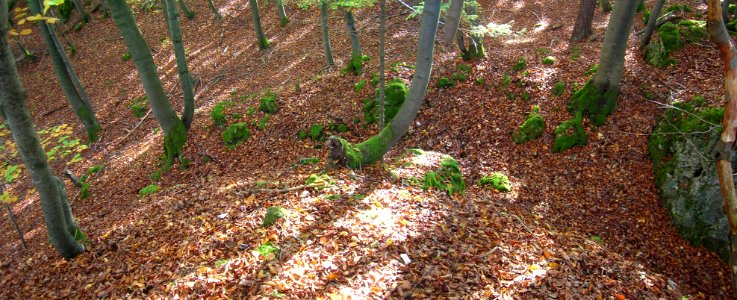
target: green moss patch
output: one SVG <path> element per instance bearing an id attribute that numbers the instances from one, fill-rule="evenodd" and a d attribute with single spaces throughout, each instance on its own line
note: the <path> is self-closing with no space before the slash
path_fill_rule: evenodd
<path id="1" fill-rule="evenodd" d="M 424 151 L 420 149 L 408 149 L 401 155 L 387 164 L 388 171 L 392 174 L 394 178 L 408 184 L 418 186 L 425 190 L 431 189 L 435 189 L 444 191 L 450 195 L 457 194 L 464 194 L 466 186 L 458 161 L 448 155 L 431 151 Z"/>
<path id="2" fill-rule="evenodd" d="M 500 192 L 507 192 L 511 191 L 511 183 L 508 177 L 500 173 L 492 173 L 494 174 L 487 175 L 483 177 L 479 180 L 479 185 L 483 187 L 488 189 L 492 189 L 496 190 Z"/>
<path id="3" fill-rule="evenodd" d="M 675 64 L 675 61 L 669 58 L 670 54 L 681 49 L 687 44 L 700 42 L 707 37 L 706 22 L 704 21 L 685 19 L 676 24 L 671 22 L 667 22 L 658 28 L 658 37 L 649 43 L 646 53 L 646 60 L 649 64 L 661 67 L 669 65 Z"/>
<path id="4" fill-rule="evenodd" d="M 512 70 L 515 71 L 519 71 L 525 69 L 527 66 L 527 61 L 525 57 L 521 57 L 512 67 Z"/>
<path id="5" fill-rule="evenodd" d="M 617 90 L 603 91 L 599 91 L 593 83 L 593 80 L 589 80 L 581 89 L 573 93 L 571 101 L 568 104 L 568 108 L 569 112 L 576 114 L 580 112 L 587 116 L 591 121 L 594 126 L 600 126 L 604 124 L 608 116 L 614 111 L 616 104 Z"/>
<path id="6" fill-rule="evenodd" d="M 229 147 L 229 148 L 233 148 L 239 144 L 247 140 L 250 136 L 250 131 L 246 123 L 236 123 L 227 127 L 225 131 L 223 131 L 222 135 L 222 139 L 225 145 Z"/>
<path id="7" fill-rule="evenodd" d="M 259 110 L 266 113 L 273 114 L 277 113 L 278 112 L 278 108 L 276 104 L 277 95 L 271 91 L 267 91 L 263 97 L 259 99 Z"/>
<path id="8" fill-rule="evenodd" d="M 446 89 L 454 86 L 455 85 L 455 81 L 447 77 L 440 77 L 437 82 L 436 86 L 439 88 Z"/>
<path id="9" fill-rule="evenodd" d="M 554 131 L 555 138 L 552 151 L 556 153 L 578 146 L 582 146 L 587 144 L 588 138 L 581 124 L 581 118 L 578 117 L 561 123 Z"/>
<path id="10" fill-rule="evenodd" d="M 134 99 L 133 100 L 129 106 L 133 115 L 138 118 L 141 118 L 146 115 L 148 108 L 148 103 L 147 98 L 145 95 Z"/>
<path id="11" fill-rule="evenodd" d="M 542 61 L 543 64 L 546 65 L 553 65 L 555 62 L 555 57 L 551 56 L 546 56 Z"/>
<path id="12" fill-rule="evenodd" d="M 388 81 L 384 89 L 385 99 L 384 114 L 386 123 L 390 122 L 397 114 L 405 100 L 406 100 L 409 89 L 402 79 L 395 79 Z M 364 100 L 364 106 L 363 110 L 366 123 L 370 124 L 378 122 L 378 89 L 376 95 L 373 99 L 369 98 Z"/>
<path id="13" fill-rule="evenodd" d="M 284 208 L 277 206 L 273 206 L 268 208 L 267 207 L 267 211 L 262 221 L 262 227 L 269 227 L 276 223 L 277 220 L 282 218 L 286 216 L 287 212 Z"/>
<path id="14" fill-rule="evenodd" d="M 139 190 L 139 197 L 143 198 L 149 195 L 151 195 L 155 193 L 160 189 L 158 185 L 152 184 L 151 184 Z"/>
<path id="15" fill-rule="evenodd" d="M 515 143 L 518 144 L 522 143 L 536 139 L 541 136 L 546 126 L 545 120 L 543 118 L 539 113 L 540 107 L 536 105 L 528 115 L 525 120 L 520 126 L 516 132 L 514 132 L 512 136 Z"/>
<path id="16" fill-rule="evenodd" d="M 560 80 L 554 85 L 551 91 L 551 93 L 557 97 L 561 96 L 565 91 L 566 87 L 566 83 L 564 80 Z"/>
<path id="17" fill-rule="evenodd" d="M 210 116 L 213 123 L 216 127 L 223 127 L 226 123 L 229 115 L 225 112 L 227 108 L 235 104 L 231 101 L 219 101 L 213 108 L 210 112 Z"/>

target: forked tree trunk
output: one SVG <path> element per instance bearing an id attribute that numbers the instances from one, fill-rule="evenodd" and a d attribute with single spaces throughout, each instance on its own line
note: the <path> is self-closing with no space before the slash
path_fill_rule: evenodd
<path id="1" fill-rule="evenodd" d="M 189 19 L 194 19 L 195 15 L 193 11 L 188 8 L 185 2 L 185 0 L 177 0 L 177 1 L 182 12 L 188 20 Z"/>
<path id="2" fill-rule="evenodd" d="M 417 114 L 424 99 L 431 73 L 433 57 L 435 37 L 439 20 L 440 0 L 426 0 L 424 6 L 417 48 L 415 72 L 411 82 L 408 96 L 397 114 L 387 126 L 378 134 L 361 143 L 353 145 L 338 137 L 331 137 L 327 143 L 330 153 L 329 157 L 332 162 L 352 168 L 358 168 L 381 159 L 386 152 L 394 146 L 409 129 Z"/>
<path id="3" fill-rule="evenodd" d="M 89 101 L 86 91 L 79 81 L 69 61 L 63 46 L 59 45 L 52 27 L 44 22 L 39 22 L 39 26 L 43 37 L 57 77 L 64 93 L 73 110 L 85 127 L 88 137 L 90 141 L 96 141 L 98 137 L 97 133 L 100 129 L 100 125 L 96 119 L 93 109 Z M 42 12 L 40 1 L 36 0 L 31 0 L 27 3 L 33 14 L 38 14 Z"/>
<path id="4" fill-rule="evenodd" d="M 213 2 L 213 0 L 207 0 L 209 8 L 217 20 L 219 21 L 223 19 L 222 15 L 221 15 L 216 7 Z"/>
<path id="5" fill-rule="evenodd" d="M 732 278 L 733 298 L 737 298 L 737 196 L 734 186 L 732 164 L 733 149 L 737 132 L 737 52 L 724 24 L 722 17 L 722 11 L 718 0 L 708 0 L 708 29 L 711 38 L 720 52 L 724 67 L 725 77 L 724 81 L 725 89 L 725 110 L 722 122 L 723 129 L 714 151 L 716 155 L 716 169 L 724 204 L 724 208 L 729 226 L 729 260 Z"/>
<path id="6" fill-rule="evenodd" d="M 289 20 L 286 14 L 285 7 L 283 1 L 284 0 L 275 0 L 276 7 L 279 19 L 279 23 L 282 27 L 286 26 L 289 22 Z"/>
<path id="7" fill-rule="evenodd" d="M 380 0 L 380 30 L 379 37 L 380 41 L 379 46 L 379 65 L 378 76 L 379 80 L 378 87 L 379 92 L 378 103 L 378 107 L 379 121 L 378 119 L 379 128 L 384 128 L 385 124 L 385 89 L 385 49 L 386 15 L 386 0 Z"/>
<path id="8" fill-rule="evenodd" d="M 442 42 L 447 48 L 451 48 L 455 40 L 455 36 L 458 32 L 462 12 L 465 0 L 452 0 L 451 5 L 448 11 L 443 29 Z"/>
<path id="9" fill-rule="evenodd" d="M 592 25 L 593 17 L 596 5 L 596 0 L 581 0 L 577 17 L 572 34 L 571 38 L 573 42 L 578 42 L 590 36 L 592 32 Z"/>
<path id="10" fill-rule="evenodd" d="M 167 161 L 165 169 L 171 166 L 176 157 L 181 158 L 183 145 L 186 141 L 186 129 L 169 102 L 161 82 L 149 48 L 145 41 L 125 0 L 108 0 L 108 5 L 111 10 L 114 21 L 130 52 L 139 75 L 151 109 L 154 115 L 164 132 L 164 148 Z"/>
<path id="11" fill-rule="evenodd" d="M 186 130 L 190 129 L 193 117 L 195 102 L 193 89 L 193 85 L 187 62 L 186 55 L 182 39 L 182 33 L 180 27 L 179 16 L 175 0 L 164 0 L 164 7 L 167 17 L 167 21 L 173 48 L 174 49 L 178 73 L 179 78 L 183 91 L 184 107 L 181 120 Z"/>
<path id="12" fill-rule="evenodd" d="M 654 31 L 656 26 L 657 20 L 659 16 L 665 1 L 663 0 L 657 0 L 651 12 L 645 31 L 639 45 L 638 51 L 643 52 L 643 54 L 650 41 L 652 34 Z"/>
<path id="13" fill-rule="evenodd" d="M 329 36 L 328 19 L 328 15 L 327 0 L 322 0 L 320 3 L 321 25 L 322 39 L 325 59 L 328 66 L 334 66 L 334 61 L 333 59 Z"/>
<path id="14" fill-rule="evenodd" d="M 269 48 L 269 41 L 266 37 L 261 24 L 258 6 L 258 0 L 249 0 L 249 5 L 252 21 L 257 39 L 259 49 L 263 50 Z"/>
<path id="15" fill-rule="evenodd" d="M 77 233 L 81 233 L 71 214 L 63 184 L 59 178 L 54 175 L 48 165 L 45 153 L 39 141 L 26 106 L 26 94 L 18 73 L 8 40 L 9 25 L 6 20 L 8 16 L 6 0 L 0 0 L 0 46 L 0 105 L 6 113 L 6 120 L 19 151 L 22 160 L 30 173 L 37 191 L 40 197 L 41 206 L 50 240 L 62 257 L 70 259 L 84 251 L 85 247 L 74 238 Z"/>

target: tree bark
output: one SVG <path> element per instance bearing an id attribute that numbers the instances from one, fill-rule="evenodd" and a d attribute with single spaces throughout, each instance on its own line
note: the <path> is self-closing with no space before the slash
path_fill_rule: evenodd
<path id="1" fill-rule="evenodd" d="M 177 0 L 177 2 L 182 12 L 188 20 L 189 19 L 194 19 L 195 15 L 193 11 L 188 8 L 185 2 L 185 0 Z"/>
<path id="2" fill-rule="evenodd" d="M 474 33 L 472 29 L 469 35 L 470 39 L 468 48 L 463 54 L 464 60 L 471 60 L 486 57 L 486 52 L 483 43 L 483 34 Z M 479 26 L 480 22 L 480 15 L 478 15 L 477 10 L 479 3 L 477 2 L 470 2 L 465 5 L 466 14 L 470 16 L 477 16 L 471 20 L 471 26 L 475 27 Z"/>
<path id="3" fill-rule="evenodd" d="M 6 0 L 0 0 L 0 45 L 0 104 L 6 114 L 6 121 L 11 131 L 13 138 L 17 145 L 21 158 L 31 175 L 33 182 L 41 200 L 41 205 L 49 237 L 56 250 L 66 259 L 71 259 L 84 251 L 84 246 L 75 240 L 75 234 L 81 232 L 73 219 L 68 205 L 64 186 L 60 179 L 54 175 L 48 165 L 45 153 L 39 141 L 26 106 L 26 94 L 18 73 L 8 40 L 9 25 L 6 20 L 8 16 Z"/>
<path id="4" fill-rule="evenodd" d="M 217 20 L 219 21 L 223 19 L 222 15 L 221 15 L 216 7 L 213 2 L 213 0 L 207 0 L 209 8 Z"/>
<path id="5" fill-rule="evenodd" d="M 263 50 L 269 48 L 269 41 L 266 37 L 261 24 L 259 13 L 258 4 L 257 0 L 249 0 L 249 6 L 251 14 L 252 21 L 256 35 L 259 49 Z"/>
<path id="6" fill-rule="evenodd" d="M 610 0 L 600 0 L 600 4 L 603 12 L 606 13 L 608 13 L 612 11 L 612 6 Z"/>
<path id="7" fill-rule="evenodd" d="M 464 0 L 452 0 L 451 5 L 448 11 L 443 29 L 442 43 L 448 48 L 451 48 L 455 39 L 455 35 L 457 34 L 460 23 L 461 16 L 464 4 Z"/>
<path id="8" fill-rule="evenodd" d="M 184 103 L 184 107 L 181 120 L 186 130 L 190 129 L 193 117 L 195 102 L 191 75 L 189 71 L 180 27 L 179 16 L 175 0 L 164 0 L 164 7 L 167 17 L 167 21 L 173 48 L 174 49 L 178 73 L 183 92 Z"/>
<path id="9" fill-rule="evenodd" d="M 276 7 L 279 19 L 279 23 L 282 27 L 286 26 L 289 22 L 289 20 L 286 14 L 284 5 L 283 0 L 275 0 Z"/>
<path id="10" fill-rule="evenodd" d="M 96 119 L 94 112 L 84 87 L 80 82 L 70 63 L 65 51 L 58 41 L 52 27 L 48 24 L 44 22 L 39 22 L 39 26 L 43 37 L 57 77 L 64 93 L 73 110 L 85 127 L 88 137 L 90 141 L 96 141 L 98 137 L 97 133 L 100 129 L 100 125 Z M 30 10 L 33 14 L 38 14 L 42 12 L 40 1 L 36 0 L 30 0 L 28 3 Z"/>
<path id="11" fill-rule="evenodd" d="M 651 12 L 650 18 L 648 19 L 648 23 L 645 29 L 644 34 L 640 42 L 638 50 L 643 53 L 647 47 L 650 41 L 652 34 L 656 27 L 657 20 L 659 16 L 665 1 L 663 0 L 657 0 Z"/>
<path id="12" fill-rule="evenodd" d="M 334 66 L 334 62 L 331 48 L 329 36 L 328 19 L 328 15 L 327 0 L 322 0 L 320 3 L 321 25 L 322 37 L 323 44 L 324 54 L 326 61 L 327 66 Z"/>
<path id="13" fill-rule="evenodd" d="M 734 186 L 732 164 L 733 149 L 737 132 L 737 52 L 724 24 L 722 17 L 722 10 L 718 0 L 708 0 L 708 15 L 707 20 L 710 37 L 720 52 L 724 67 L 725 76 L 724 80 L 725 90 L 725 110 L 722 123 L 723 129 L 720 135 L 720 139 L 715 147 L 717 174 L 724 203 L 724 208 L 729 226 L 729 260 L 732 278 L 733 298 L 737 297 L 737 196 Z"/>
<path id="14" fill-rule="evenodd" d="M 379 67 L 378 74 L 379 79 L 378 88 L 379 92 L 378 103 L 378 107 L 379 121 L 378 119 L 379 128 L 384 128 L 385 124 L 385 80 L 385 52 L 386 18 L 386 0 L 380 0 L 380 29 L 379 58 Z"/>
<path id="15" fill-rule="evenodd" d="M 362 51 L 359 39 L 358 33 L 355 26 L 355 21 L 352 12 L 346 8 L 344 15 L 347 27 L 348 33 L 350 37 L 352 53 L 352 56 L 362 56 Z"/>
<path id="16" fill-rule="evenodd" d="M 114 21 L 132 56 L 153 114 L 164 131 L 165 137 L 164 145 L 167 162 L 165 169 L 170 167 L 176 157 L 181 158 L 183 145 L 186 141 L 186 129 L 169 102 L 161 82 L 149 48 L 144 39 L 135 21 L 132 12 L 124 0 L 108 0 L 108 5 L 111 10 Z"/>
<path id="17" fill-rule="evenodd" d="M 331 161 L 346 165 L 350 168 L 358 168 L 381 159 L 386 152 L 390 149 L 407 133 L 417 114 L 424 99 L 431 73 L 435 38 L 439 19 L 440 5 L 440 0 L 426 0 L 423 11 L 416 56 L 416 68 L 410 87 L 408 96 L 397 114 L 387 126 L 378 134 L 361 143 L 353 145 L 338 137 L 331 137 L 326 144 L 331 151 L 329 157 Z"/>
<path id="18" fill-rule="evenodd" d="M 577 17 L 572 34 L 571 38 L 573 42 L 578 42 L 590 36 L 592 32 L 592 25 L 593 17 L 596 5 L 596 0 L 581 0 Z"/>

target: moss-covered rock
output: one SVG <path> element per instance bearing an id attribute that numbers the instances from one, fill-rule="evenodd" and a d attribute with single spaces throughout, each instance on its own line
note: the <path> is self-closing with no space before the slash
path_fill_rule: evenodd
<path id="1" fill-rule="evenodd" d="M 411 185 L 416 185 L 425 190 L 431 189 L 435 189 L 444 191 L 450 195 L 457 194 L 464 194 L 466 186 L 458 161 L 448 155 L 431 151 L 424 151 L 420 149 L 409 149 L 397 158 L 388 163 L 389 172 L 394 175 L 395 179 L 399 180 Z"/>
<path id="2" fill-rule="evenodd" d="M 685 19 L 674 25 L 672 22 L 667 22 L 658 28 L 658 37 L 649 43 L 646 53 L 646 60 L 649 64 L 661 67 L 673 64 L 676 62 L 669 58 L 672 52 L 682 49 L 686 44 L 699 42 L 703 40 L 707 37 L 706 22 L 704 21 Z"/>
<path id="3" fill-rule="evenodd" d="M 527 66 L 527 61 L 525 57 L 521 57 L 512 67 L 512 70 L 517 71 L 519 71 L 525 69 Z"/>
<path id="4" fill-rule="evenodd" d="M 536 105 L 528 115 L 525 120 L 520 126 L 517 131 L 512 134 L 513 139 L 516 144 L 524 143 L 525 142 L 536 139 L 541 136 L 546 126 L 546 124 L 543 118 L 539 113 L 540 107 Z"/>
<path id="5" fill-rule="evenodd" d="M 566 83 L 564 80 L 560 80 L 554 85 L 551 91 L 551 93 L 557 97 L 561 96 L 565 91 L 566 87 Z"/>
<path id="6" fill-rule="evenodd" d="M 222 139 L 225 145 L 232 148 L 245 141 L 250 137 L 250 131 L 246 123 L 236 123 L 227 127 L 225 131 L 222 134 Z"/>
<path id="7" fill-rule="evenodd" d="M 554 129 L 555 138 L 552 150 L 555 153 L 561 152 L 576 146 L 582 146 L 587 144 L 588 138 L 581 124 L 581 117 L 579 117 L 565 121 Z"/>
<path id="8" fill-rule="evenodd" d="M 681 38 L 684 43 L 694 43 L 699 42 L 703 40 L 707 37 L 707 28 L 706 21 L 686 19 L 679 22 L 678 25 L 679 33 Z"/>
<path id="9" fill-rule="evenodd" d="M 277 95 L 274 93 L 270 91 L 265 93 L 263 97 L 259 100 L 259 110 L 265 113 L 274 114 L 278 112 L 278 108 L 276 104 Z"/>
<path id="10" fill-rule="evenodd" d="M 555 62 L 555 57 L 551 56 L 546 56 L 542 61 L 543 64 L 546 65 L 553 65 Z"/>
<path id="11" fill-rule="evenodd" d="M 313 141 L 319 141 L 322 139 L 324 132 L 325 127 L 322 125 L 316 124 L 310 125 L 309 136 Z"/>
<path id="12" fill-rule="evenodd" d="M 488 189 L 494 189 L 500 192 L 506 192 L 511 191 L 511 183 L 508 177 L 500 173 L 493 173 L 493 174 L 482 177 L 479 182 L 479 185 Z"/>
<path id="13" fill-rule="evenodd" d="M 676 25 L 671 22 L 667 22 L 658 28 L 658 32 L 661 40 L 666 51 L 672 52 L 680 49 L 684 46 L 681 40 L 680 32 L 676 26 Z"/>
<path id="14" fill-rule="evenodd" d="M 276 223 L 277 220 L 282 218 L 286 216 L 287 212 L 284 208 L 276 206 L 272 206 L 272 207 L 267 208 L 267 211 L 262 221 L 262 227 L 269 227 Z"/>
<path id="15" fill-rule="evenodd" d="M 651 65 L 659 67 L 663 67 L 675 64 L 674 60 L 670 58 L 670 53 L 666 50 L 662 41 L 658 38 L 650 42 L 646 50 L 645 57 L 646 62 Z"/>

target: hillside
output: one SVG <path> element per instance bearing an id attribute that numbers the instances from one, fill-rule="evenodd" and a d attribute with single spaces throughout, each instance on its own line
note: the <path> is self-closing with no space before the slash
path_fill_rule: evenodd
<path id="1" fill-rule="evenodd" d="M 100 164 L 105 169 L 90 178 L 89 198 L 79 199 L 79 189 L 66 182 L 72 210 L 90 242 L 87 252 L 68 262 L 59 257 L 49 245 L 36 195 L 32 194 L 12 206 L 30 247 L 24 251 L 7 216 L 0 218 L 0 298 L 258 298 L 281 297 L 290 299 L 471 298 L 657 299 L 719 299 L 732 294 L 728 265 L 711 253 L 680 238 L 657 194 L 646 142 L 663 107 L 643 96 L 647 90 L 661 103 L 702 95 L 714 106 L 721 104 L 722 69 L 717 50 L 707 41 L 689 46 L 675 54 L 678 65 L 659 69 L 645 64 L 636 52 L 637 38 L 631 37 L 617 110 L 603 127 L 587 131 L 590 144 L 560 153 L 551 153 L 554 126 L 571 117 L 565 108 L 573 83 L 584 84 L 589 76 L 584 74 L 596 62 L 608 16 L 597 9 L 594 22 L 596 39 L 571 46 L 569 40 L 578 0 L 527 1 L 481 0 L 484 21 L 509 25 L 516 34 L 484 39 L 489 58 L 471 63 L 467 81 L 442 89 L 435 86 L 440 76 L 450 77 L 462 62 L 455 53 L 436 51 L 430 87 L 414 126 L 381 164 L 355 171 L 327 166 L 324 142 L 298 138 L 298 132 L 316 124 L 345 123 L 350 130 L 339 135 L 354 143 L 375 134 L 377 126 L 363 124 L 363 99 L 374 95 L 374 87 L 354 88 L 360 80 L 370 81 L 378 62 L 378 8 L 356 12 L 363 50 L 372 57 L 363 76 L 343 75 L 340 70 L 351 50 L 341 14 L 331 11 L 330 32 L 337 68 L 324 69 L 318 12 L 288 5 L 289 25 L 280 28 L 273 3 L 262 2 L 261 19 L 274 48 L 259 52 L 245 1 L 215 1 L 225 21 L 216 23 L 203 0 L 189 5 L 198 15 L 181 23 L 191 71 L 198 78 L 195 119 L 184 149 L 189 168 L 174 168 L 155 180 L 163 137 L 153 116 L 138 118 L 131 113 L 130 103 L 144 94 L 133 62 L 122 58 L 128 52 L 112 21 L 94 13 L 92 22 L 79 32 L 70 30 L 63 38 L 76 47 L 75 68 L 87 88 L 103 128 L 101 140 L 82 152 L 82 161 L 67 166 L 62 160 L 52 164 L 58 176 L 67 168 L 79 175 Z M 69 123 L 78 139 L 86 134 L 64 99 L 47 56 L 34 63 L 22 63 L 20 70 L 34 120 L 40 129 Z M 457 158 L 468 187 L 463 196 L 422 188 L 387 172 L 409 147 L 440 152 Z M 387 64 L 394 64 L 386 77 L 411 80 L 419 20 L 405 20 L 411 11 L 398 2 L 388 4 Z M 277 94 L 279 111 L 271 116 L 263 131 L 252 126 L 250 140 L 230 150 L 221 141 L 222 128 L 214 127 L 209 113 L 220 101 L 233 101 L 227 112 L 241 115 L 227 122 L 260 122 L 263 112 L 246 113 L 268 89 Z M 161 11 L 137 11 L 138 23 L 154 53 L 161 77 L 177 111 L 182 107 L 174 58 Z M 548 125 L 541 139 L 517 145 L 511 135 L 535 104 Z M 509 176 L 512 192 L 502 193 L 478 186 L 479 179 L 496 171 Z M 272 227 L 261 228 L 268 207 L 283 207 L 289 212 Z M 334 182 L 323 189 L 302 187 L 310 175 L 325 172 Z M 513 77 L 512 100 L 499 87 L 507 73 Z M 25 174 L 12 189 L 24 194 L 32 184 Z M 138 191 L 152 183 L 162 188 L 151 196 L 140 197 Z M 526 74 L 509 70 L 521 57 L 527 58 Z M 560 79 L 569 85 L 560 97 L 550 91 Z M 40 53 L 45 45 L 33 35 L 27 45 Z M 707 8 L 699 1 L 687 3 L 700 13 Z M 637 14 L 633 32 L 643 28 L 642 14 Z M 557 58 L 552 66 L 541 63 L 549 55 Z M 300 163 L 301 159 L 315 157 L 319 163 Z"/>

